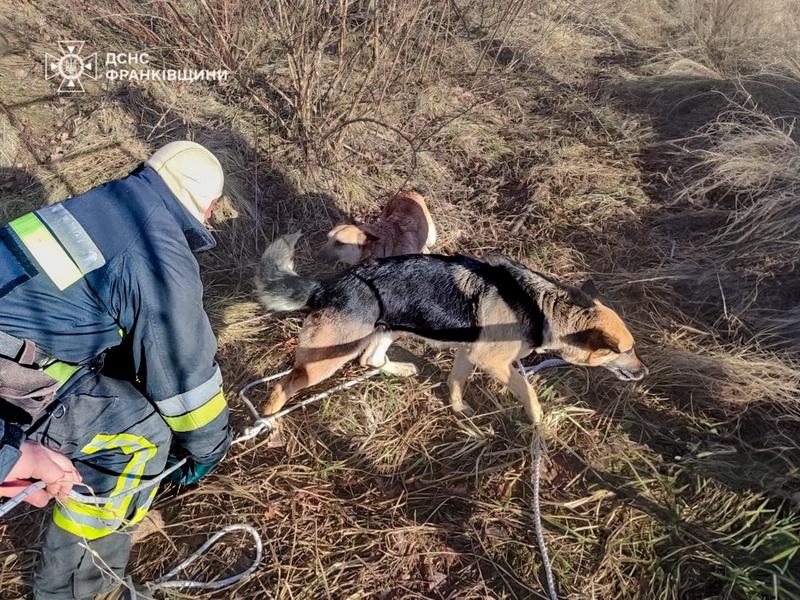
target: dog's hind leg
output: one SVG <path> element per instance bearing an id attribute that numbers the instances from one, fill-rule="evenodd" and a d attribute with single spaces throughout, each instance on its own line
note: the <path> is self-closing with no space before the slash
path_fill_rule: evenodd
<path id="1" fill-rule="evenodd" d="M 367 365 L 378 368 L 387 373 L 398 376 L 414 376 L 419 372 L 413 363 L 407 362 L 398 362 L 390 361 L 386 355 L 389 348 L 396 338 L 396 334 L 384 331 L 377 331 L 372 336 L 367 347 L 361 357 L 360 361 L 363 367 Z"/>
<path id="2" fill-rule="evenodd" d="M 385 361 L 385 352 L 394 340 L 390 338 L 386 347 L 381 348 L 381 345 L 386 344 L 386 331 L 378 330 L 371 335 L 367 344 L 358 361 L 362 367 L 373 366 L 378 368 L 382 367 Z M 375 359 L 375 355 L 381 351 L 382 349 L 383 357 L 380 363 L 374 365 Z"/>
<path id="3" fill-rule="evenodd" d="M 478 367 L 502 383 L 513 392 L 523 404 L 528 417 L 533 424 L 539 425 L 542 419 L 542 410 L 535 391 L 526 378 L 516 367 L 514 363 L 528 353 L 522 352 L 518 344 L 483 344 L 474 347 L 470 357 Z"/>
<path id="4" fill-rule="evenodd" d="M 276 385 L 265 408 L 265 415 L 277 413 L 292 396 L 303 389 L 317 384 L 332 376 L 339 369 L 359 354 L 367 344 L 374 329 L 373 325 L 349 319 L 316 314 L 309 317 L 301 332 L 295 359 L 295 364 L 291 372 Z"/>
<path id="5" fill-rule="evenodd" d="M 451 372 L 448 378 L 448 385 L 450 393 L 450 403 L 451 409 L 455 412 L 461 413 L 467 416 L 474 414 L 474 410 L 469 405 L 463 401 L 463 390 L 467 379 L 474 367 L 469 357 L 469 352 L 467 348 L 462 348 L 457 351 L 455 356 Z"/>
<path id="6" fill-rule="evenodd" d="M 307 377 L 304 366 L 296 365 L 289 374 L 279 381 L 274 387 L 264 411 L 264 415 L 271 415 L 276 413 L 281 410 L 290 397 L 298 390 L 307 386 Z"/>

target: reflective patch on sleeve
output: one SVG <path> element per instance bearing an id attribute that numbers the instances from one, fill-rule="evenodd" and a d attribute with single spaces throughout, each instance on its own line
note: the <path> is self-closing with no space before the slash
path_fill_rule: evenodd
<path id="1" fill-rule="evenodd" d="M 221 390 L 203 405 L 189 413 L 176 417 L 164 417 L 164 419 L 173 431 L 179 433 L 193 431 L 200 429 L 210 423 L 226 410 L 227 404 L 223 391 Z"/>
<path id="2" fill-rule="evenodd" d="M 80 279 L 82 275 L 80 270 L 40 219 L 33 213 L 29 213 L 10 222 L 9 227 L 13 230 L 41 268 L 48 276 L 57 288 L 62 291 Z"/>
<path id="3" fill-rule="evenodd" d="M 222 376 L 219 367 L 217 367 L 212 377 L 202 384 L 187 392 L 173 396 L 164 400 L 156 401 L 159 412 L 166 417 L 176 417 L 188 413 L 201 407 L 211 398 L 220 391 L 222 383 Z"/>
<path id="4" fill-rule="evenodd" d="M 88 234 L 72 214 L 67 211 L 61 203 L 37 210 L 39 217 L 50 229 L 84 275 L 104 265 L 105 260 L 102 254 Z"/>

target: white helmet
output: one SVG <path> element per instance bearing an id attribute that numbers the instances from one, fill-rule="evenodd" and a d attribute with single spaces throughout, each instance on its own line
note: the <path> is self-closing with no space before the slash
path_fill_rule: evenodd
<path id="1" fill-rule="evenodd" d="M 200 144 L 190 141 L 174 141 L 163 146 L 144 162 L 157 172 L 169 188 L 187 210 L 203 224 L 211 204 L 222 195 L 224 176 L 222 168 L 214 154 Z"/>

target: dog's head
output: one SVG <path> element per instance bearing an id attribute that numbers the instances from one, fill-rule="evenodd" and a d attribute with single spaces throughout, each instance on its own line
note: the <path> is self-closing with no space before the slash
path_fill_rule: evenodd
<path id="1" fill-rule="evenodd" d="M 581 295 L 580 326 L 579 330 L 560 336 L 558 352 L 563 359 L 573 364 L 592 367 L 600 366 L 609 370 L 619 379 L 625 381 L 639 381 L 648 374 L 648 369 L 636 355 L 634 338 L 618 314 L 604 303 L 600 298 L 593 284 L 589 279 L 577 292 Z"/>
<path id="2" fill-rule="evenodd" d="M 335 227 L 326 235 L 328 239 L 322 251 L 325 257 L 333 261 L 337 260 L 347 264 L 354 265 L 358 264 L 369 256 L 369 247 L 376 238 L 372 233 L 368 231 L 368 227 L 364 225 L 343 224 Z"/>

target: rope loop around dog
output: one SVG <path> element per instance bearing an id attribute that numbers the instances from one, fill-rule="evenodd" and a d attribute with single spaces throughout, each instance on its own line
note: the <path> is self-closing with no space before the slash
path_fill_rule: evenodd
<path id="1" fill-rule="evenodd" d="M 253 425 L 245 428 L 242 434 L 232 441 L 232 445 L 243 443 L 271 430 L 276 420 L 310 404 L 342 390 L 347 389 L 380 373 L 380 369 L 374 369 L 362 375 L 330 389 L 300 401 L 272 415 L 262 417 L 247 396 L 246 392 L 257 385 L 271 381 L 288 374 L 289 369 L 256 380 L 249 383 L 239 392 L 239 396 L 253 415 L 255 419 Z M 86 504 L 101 505 L 118 500 L 122 496 L 130 496 L 146 490 L 157 485 L 167 477 L 186 463 L 186 459 L 182 459 L 174 465 L 157 476 L 129 489 L 122 493 L 113 497 L 81 494 L 74 490 L 69 495 L 70 499 Z M 44 482 L 36 482 L 0 506 L 0 519 L 34 492 L 45 487 Z"/>

